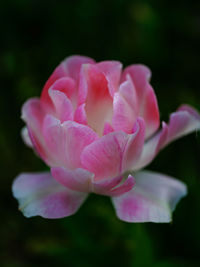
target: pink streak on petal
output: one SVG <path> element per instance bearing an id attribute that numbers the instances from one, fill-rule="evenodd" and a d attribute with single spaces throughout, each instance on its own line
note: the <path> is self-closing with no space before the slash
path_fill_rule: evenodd
<path id="1" fill-rule="evenodd" d="M 35 173 L 37 174 L 29 173 L 23 173 L 18 176 L 15 180 L 13 184 L 12 189 L 14 197 L 18 200 L 19 204 L 19 209 L 23 212 L 24 216 L 29 217 L 35 216 L 39 215 L 45 218 L 60 218 L 72 215 L 77 211 L 87 197 L 87 194 L 73 191 L 66 188 L 62 186 L 56 181 L 52 177 L 50 173 Z"/>
<path id="2" fill-rule="evenodd" d="M 121 196 L 112 198 L 113 203 L 116 210 L 117 216 L 122 220 L 128 222 L 171 222 L 171 214 L 179 200 L 187 194 L 187 190 L 185 184 L 168 176 L 152 172 L 144 171 L 142 172 L 136 173 L 135 177 L 136 179 L 136 184 L 132 190 L 125 194 Z"/>
<path id="3" fill-rule="evenodd" d="M 108 195 L 115 197 L 120 196 L 130 191 L 135 185 L 135 178 L 131 175 L 130 174 L 123 184 L 111 190 L 110 194 Z"/>
<path id="4" fill-rule="evenodd" d="M 78 191 L 81 192 L 91 192 L 92 188 L 92 181 L 94 174 L 91 173 L 83 169 L 76 169 L 72 171 L 68 169 L 61 167 L 55 167 L 51 169 L 52 176 L 61 184 L 72 190 Z"/>

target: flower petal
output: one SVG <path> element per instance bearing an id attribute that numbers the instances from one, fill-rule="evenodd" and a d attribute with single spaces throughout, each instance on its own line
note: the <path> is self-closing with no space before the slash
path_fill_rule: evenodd
<path id="1" fill-rule="evenodd" d="M 125 81 L 129 75 L 131 77 L 136 89 L 138 102 L 139 112 L 139 116 L 143 117 L 145 121 L 146 125 L 146 138 L 150 137 L 153 133 L 155 133 L 158 128 L 160 123 L 159 120 L 159 113 L 157 101 L 154 91 L 149 82 L 151 76 L 151 72 L 150 71 L 146 66 L 137 64 L 136 65 L 132 65 L 126 68 L 125 69 L 122 76 L 122 81 Z"/>
<path id="2" fill-rule="evenodd" d="M 187 190 L 185 184 L 177 180 L 162 174 L 147 171 L 143 171 L 135 174 L 136 184 L 132 190 L 125 194 L 121 196 L 112 198 L 113 203 L 116 210 L 117 216 L 122 220 L 128 222 L 171 222 L 171 213 L 175 208 L 179 200 L 187 194 Z"/>
<path id="3" fill-rule="evenodd" d="M 60 64 L 54 71 L 46 83 L 43 89 L 41 97 L 42 101 L 47 102 L 49 102 L 49 97 L 48 92 L 49 88 L 53 85 L 55 81 L 63 77 L 69 77 L 77 81 L 79 76 L 81 66 L 84 64 L 88 63 L 93 64 L 94 62 L 94 60 L 90 58 L 82 56 L 75 56 L 77 55 L 68 57 L 63 61 Z"/>
<path id="4" fill-rule="evenodd" d="M 96 141 L 87 146 L 83 151 L 81 157 L 81 161 L 84 168 L 91 172 L 95 174 L 95 182 L 103 179 L 113 178 L 119 176 L 123 173 L 128 170 L 131 165 L 137 159 L 134 157 L 138 157 L 142 151 L 142 147 L 144 142 L 144 125 L 143 120 L 138 120 L 135 131 L 129 135 L 123 132 L 113 132 L 105 135 Z"/>
<path id="5" fill-rule="evenodd" d="M 154 136 L 148 140 L 145 144 L 142 152 L 141 157 L 138 158 L 138 161 L 133 164 L 131 168 L 133 170 L 138 170 L 144 167 L 150 163 L 154 158 L 160 150 L 173 141 L 192 132 L 200 129 L 200 116 L 196 110 L 191 107 L 187 106 L 182 106 L 178 111 L 171 114 L 169 123 L 168 125 L 164 123 L 163 124 L 163 128 Z"/>
<path id="6" fill-rule="evenodd" d="M 78 191 L 81 192 L 91 192 L 92 190 L 92 180 L 94 176 L 95 175 L 83 169 L 79 168 L 72 171 L 68 169 L 61 167 L 53 167 L 55 168 L 51 168 L 51 171 L 52 175 L 58 182 L 72 190 Z"/>
<path id="7" fill-rule="evenodd" d="M 102 71 L 105 76 L 108 83 L 108 86 L 110 94 L 113 98 L 114 93 L 118 90 L 119 83 L 120 81 L 122 68 L 122 64 L 120 62 L 116 61 L 102 61 L 104 62 L 97 63 L 96 66 L 97 67 Z"/>
<path id="8" fill-rule="evenodd" d="M 87 197 L 87 194 L 73 191 L 66 188 L 62 186 L 56 181 L 52 177 L 50 173 L 38 173 L 34 174 L 30 173 L 25 173 L 19 175 L 15 180 L 13 184 L 12 189 L 14 197 L 18 200 L 19 204 L 19 209 L 23 212 L 24 216 L 29 217 L 35 216 L 39 215 L 45 218 L 60 218 L 72 215 L 77 211 Z"/>
<path id="9" fill-rule="evenodd" d="M 54 165 L 50 166 L 62 166 L 71 169 L 82 168 L 81 161 L 81 154 L 84 148 L 98 138 L 97 134 L 88 127 L 77 123 L 72 121 L 67 121 L 61 124 L 61 122 L 52 116 L 48 115 L 45 118 L 43 128 L 43 135 L 47 146 L 51 154 L 55 161 Z"/>
<path id="10" fill-rule="evenodd" d="M 71 102 L 68 98 L 63 92 L 56 90 L 49 89 L 49 94 L 52 101 L 54 105 L 55 112 L 55 116 L 62 122 L 69 120 L 73 120 L 73 107 Z"/>
<path id="11" fill-rule="evenodd" d="M 119 90 L 120 91 L 114 94 L 113 105 L 113 114 L 112 123 L 114 130 L 121 130 L 127 133 L 132 133 L 133 126 L 135 122 L 138 115 L 137 98 L 137 97 L 134 86 L 130 78 L 120 85 Z"/>
<path id="12" fill-rule="evenodd" d="M 29 134 L 27 127 L 26 126 L 22 128 L 21 132 L 21 136 L 24 142 L 28 147 L 33 148 L 33 145 L 31 140 Z"/>
<path id="13" fill-rule="evenodd" d="M 112 117 L 112 98 L 109 93 L 108 83 L 104 74 L 95 65 L 87 64 L 82 66 L 80 75 L 79 90 L 79 105 L 85 103 L 85 109 L 87 116 L 87 121 L 89 126 L 96 131 L 99 135 L 103 135 L 103 129 L 105 122 L 110 122 Z"/>

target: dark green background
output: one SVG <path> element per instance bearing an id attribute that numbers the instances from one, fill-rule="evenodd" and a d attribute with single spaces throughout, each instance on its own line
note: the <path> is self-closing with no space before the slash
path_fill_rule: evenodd
<path id="1" fill-rule="evenodd" d="M 188 184 L 189 195 L 178 205 L 171 224 L 130 224 L 119 221 L 116 217 L 109 198 L 101 196 L 91 195 L 75 216 L 58 220 L 46 220 L 39 217 L 27 219 L 17 210 L 17 203 L 11 196 L 11 185 L 14 178 L 18 173 L 26 171 L 31 172 L 45 170 L 46 166 L 42 162 L 33 152 L 22 143 L 19 133 L 24 124 L 20 119 L 20 110 L 24 101 L 33 96 L 39 96 L 44 83 L 61 60 L 72 54 L 83 54 L 94 58 L 98 61 L 109 59 L 120 60 L 126 66 L 133 63 L 143 63 L 149 66 L 153 73 L 152 84 L 158 97 L 161 119 L 168 120 L 168 116 L 182 103 L 188 103 L 200 110 L 200 92 L 199 88 L 200 72 L 200 1 L 183 1 L 157 0 L 142 1 L 120 0 L 77 0 L 69 1 L 9 0 L 0 2 L 0 29 L 1 37 L 0 62 L 1 86 L 0 99 L 1 116 L 0 145 L 1 182 L 0 191 L 1 200 L 0 253 L 0 266 L 9 266 L 140 266 L 171 267 L 200 266 L 200 142 L 199 133 L 193 134 L 172 144 L 161 152 L 148 169 L 159 171 L 178 178 Z"/>

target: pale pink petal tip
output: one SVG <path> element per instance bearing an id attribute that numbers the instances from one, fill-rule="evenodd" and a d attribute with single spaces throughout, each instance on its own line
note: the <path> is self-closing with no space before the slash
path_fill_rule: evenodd
<path id="1" fill-rule="evenodd" d="M 33 148 L 33 145 L 31 140 L 29 134 L 27 127 L 26 126 L 22 128 L 21 133 L 22 138 L 24 142 L 28 147 Z"/>
<path id="2" fill-rule="evenodd" d="M 128 222 L 148 222 L 167 223 L 172 220 L 172 212 L 175 208 L 180 199 L 187 194 L 187 189 L 185 184 L 177 180 L 162 174 L 151 172 L 146 171 L 142 171 L 135 174 L 136 183 L 132 190 L 125 194 L 121 196 L 112 198 L 113 203 L 116 210 L 117 216 L 122 220 Z"/>
<path id="3" fill-rule="evenodd" d="M 38 215 L 45 218 L 60 218 L 72 215 L 77 211 L 86 198 L 87 194 L 70 190 L 62 186 L 56 181 L 52 177 L 50 173 L 41 173 L 33 174 L 29 173 L 25 173 L 19 175 L 15 180 L 13 184 L 12 189 L 14 197 L 18 200 L 19 204 L 19 209 L 23 212 L 24 216 L 29 217 L 37 216 Z"/>

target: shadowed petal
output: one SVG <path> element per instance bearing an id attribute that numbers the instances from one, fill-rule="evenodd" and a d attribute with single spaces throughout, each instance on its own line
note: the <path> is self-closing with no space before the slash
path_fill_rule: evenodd
<path id="1" fill-rule="evenodd" d="M 127 193 L 121 196 L 112 198 L 113 203 L 116 210 L 117 216 L 122 220 L 128 222 L 171 222 L 171 214 L 179 200 L 187 194 L 187 190 L 185 184 L 179 181 L 165 175 L 157 173 L 147 171 L 143 171 L 135 174 L 136 183 L 133 189 Z"/>
<path id="2" fill-rule="evenodd" d="M 88 194 L 73 191 L 66 188 L 62 186 L 56 181 L 52 177 L 50 173 L 39 173 L 33 174 L 29 173 L 25 173 L 19 175 L 15 180 L 13 184 L 12 189 L 14 197 L 18 200 L 19 204 L 19 209 L 23 212 L 24 216 L 29 217 L 35 216 L 39 215 L 45 218 L 60 218 L 72 215 L 77 211 L 86 198 Z"/>

